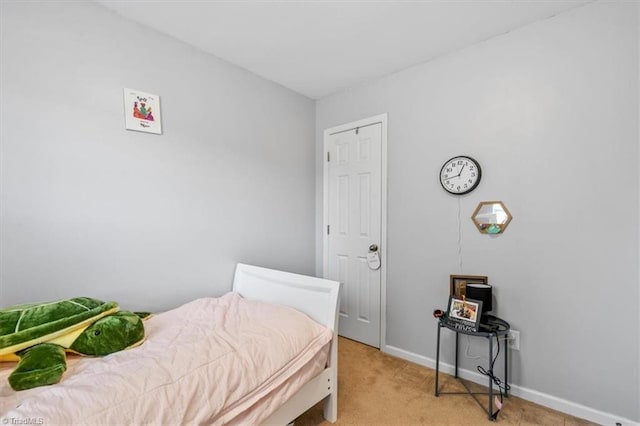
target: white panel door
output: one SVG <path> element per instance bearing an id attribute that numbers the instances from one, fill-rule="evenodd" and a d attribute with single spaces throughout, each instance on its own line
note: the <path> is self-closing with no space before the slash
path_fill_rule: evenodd
<path id="1" fill-rule="evenodd" d="M 339 335 L 376 347 L 380 348 L 381 268 L 377 268 L 368 262 L 368 256 L 375 252 L 380 256 L 381 237 L 382 139 L 382 123 L 377 123 L 328 135 L 326 147 L 328 152 L 327 158 L 328 210 L 327 239 L 328 249 L 325 264 L 325 277 L 342 283 L 339 326 Z"/>

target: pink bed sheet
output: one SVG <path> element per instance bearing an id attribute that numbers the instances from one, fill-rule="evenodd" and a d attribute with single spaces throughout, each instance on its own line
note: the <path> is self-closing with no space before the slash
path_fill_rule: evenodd
<path id="1" fill-rule="evenodd" d="M 6 379 L 16 363 L 0 363 L 0 420 L 15 423 L 29 421 L 33 424 L 196 424 L 259 423 L 271 414 L 306 382 L 324 369 L 332 332 L 294 309 L 245 299 L 234 292 L 221 297 L 198 299 L 173 310 L 154 316 L 145 323 L 147 339 L 141 346 L 100 358 L 69 357 L 69 367 L 59 384 L 18 392 L 12 391 Z"/>

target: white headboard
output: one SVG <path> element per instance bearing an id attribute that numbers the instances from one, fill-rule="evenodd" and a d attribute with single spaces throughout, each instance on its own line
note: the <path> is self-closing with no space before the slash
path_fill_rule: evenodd
<path id="1" fill-rule="evenodd" d="M 340 282 L 254 266 L 239 263 L 236 268 L 232 290 L 249 299 L 255 299 L 271 303 L 290 306 L 306 314 L 317 322 L 326 326 L 335 331 L 338 310 Z"/>

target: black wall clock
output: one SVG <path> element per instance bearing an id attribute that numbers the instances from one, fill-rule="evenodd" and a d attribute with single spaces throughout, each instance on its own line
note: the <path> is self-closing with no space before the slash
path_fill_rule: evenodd
<path id="1" fill-rule="evenodd" d="M 461 155 L 452 158 L 445 162 L 440 171 L 440 182 L 443 188 L 448 192 L 455 195 L 461 195 L 469 193 L 477 187 L 481 179 L 481 169 L 479 163 L 474 159 L 468 156 Z"/>

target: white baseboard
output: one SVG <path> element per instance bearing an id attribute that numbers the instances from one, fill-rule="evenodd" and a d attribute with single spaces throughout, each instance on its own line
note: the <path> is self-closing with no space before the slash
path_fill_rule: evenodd
<path id="1" fill-rule="evenodd" d="M 607 413 L 560 398 L 510 383 L 510 394 L 546 407 L 599 424 L 604 425 L 640 426 L 640 423 L 611 414 Z M 388 345 L 382 345 L 381 351 L 393 356 L 425 366 L 430 368 L 435 369 L 435 360 L 421 355 Z M 458 371 L 458 376 L 466 380 L 483 385 L 487 385 L 487 377 L 477 372 L 459 368 Z M 444 373 L 453 375 L 455 370 L 455 366 L 441 361 L 439 370 Z"/>

